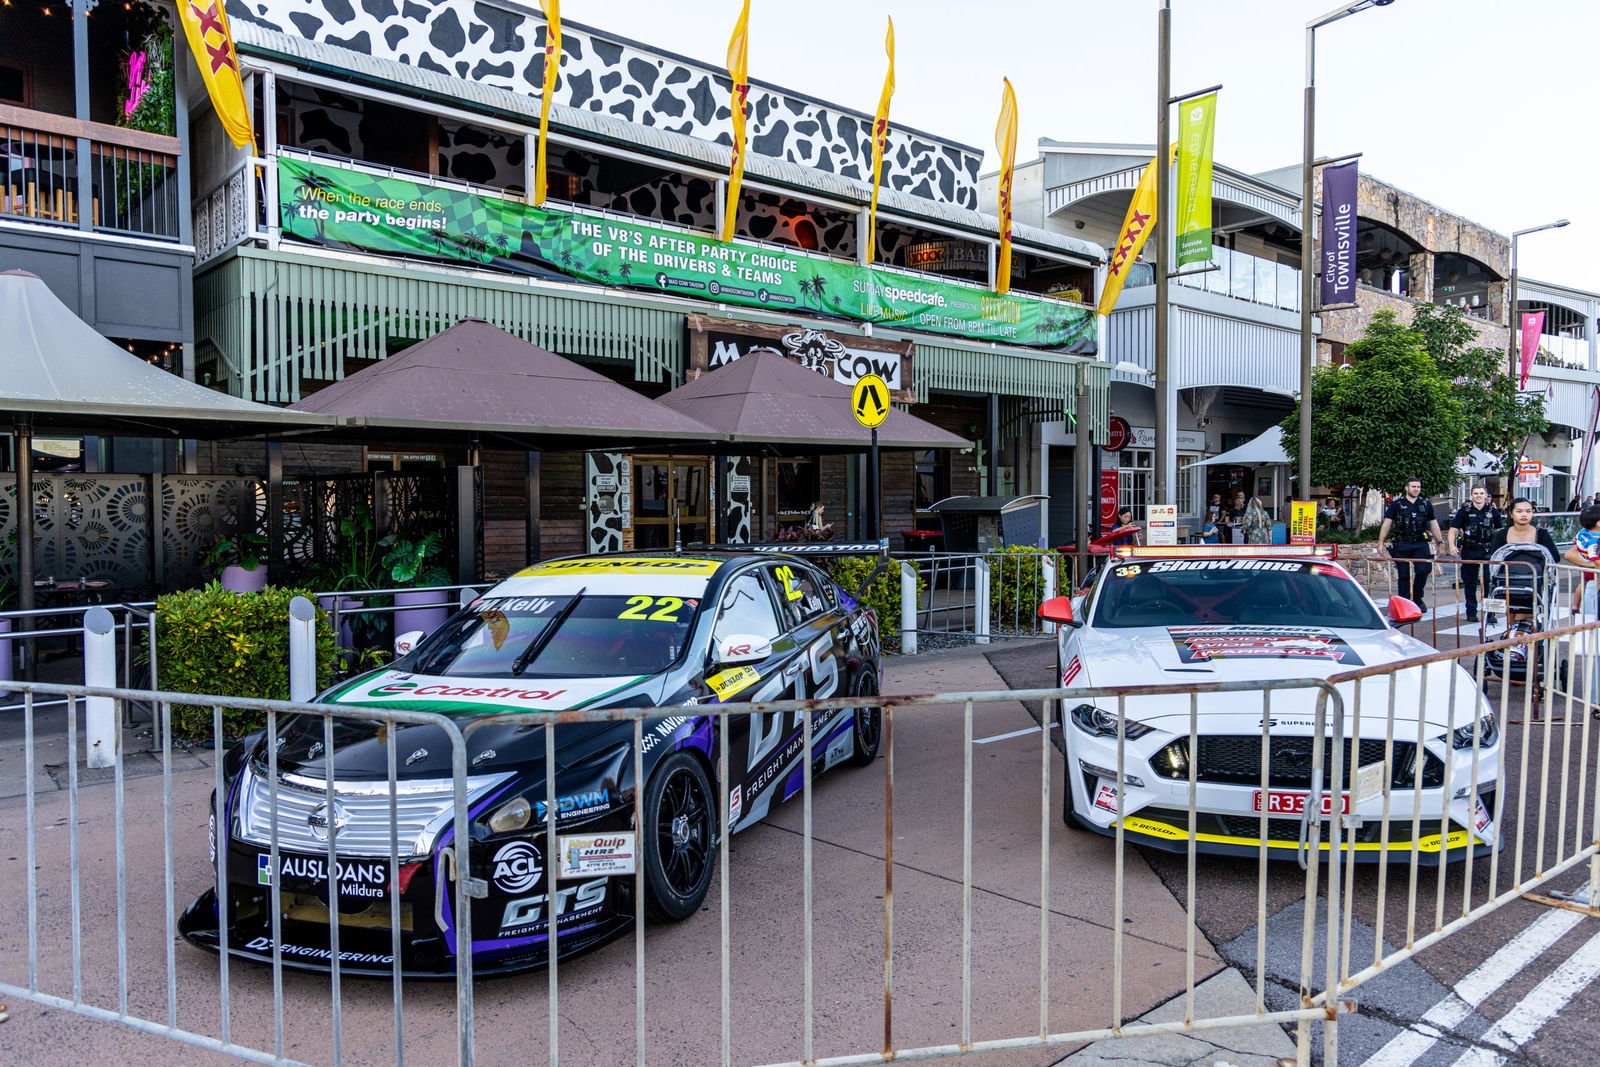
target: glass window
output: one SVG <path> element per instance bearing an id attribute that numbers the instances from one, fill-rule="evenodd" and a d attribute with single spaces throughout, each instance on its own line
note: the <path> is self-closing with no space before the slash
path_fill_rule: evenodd
<path id="1" fill-rule="evenodd" d="M 423 642 L 405 668 L 419 675 L 489 679 L 579 677 L 658 673 L 678 659 L 699 603 L 698 597 L 640 596 L 506 597 L 481 601 Z"/>
<path id="2" fill-rule="evenodd" d="M 776 565 L 771 572 L 782 602 L 787 623 L 790 627 L 797 626 L 816 618 L 828 610 L 830 603 L 826 590 L 830 584 L 807 566 L 797 563 Z"/>
<path id="3" fill-rule="evenodd" d="M 714 642 L 719 648 L 727 638 L 735 636 L 751 636 L 766 640 L 773 640 L 782 630 L 774 610 L 771 598 L 756 572 L 749 572 L 735 578 L 724 591 L 713 633 Z"/>
<path id="4" fill-rule="evenodd" d="M 926 451 L 918 455 L 916 462 L 915 505 L 917 511 L 928 511 L 933 504 L 950 496 L 950 450 L 939 449 Z"/>
<path id="5" fill-rule="evenodd" d="M 1197 569 L 1156 571 L 1160 563 L 1130 563 L 1113 566 L 1094 607 L 1094 626 L 1103 628 L 1269 626 L 1319 628 L 1385 629 L 1385 625 L 1359 584 L 1340 569 L 1325 564 L 1251 560 L 1214 560 Z M 1195 642 L 1188 647 L 1194 658 L 1251 657 L 1341 659 L 1341 641 L 1325 629 L 1299 633 L 1290 630 L 1262 633 L 1219 629 L 1183 635 Z"/>

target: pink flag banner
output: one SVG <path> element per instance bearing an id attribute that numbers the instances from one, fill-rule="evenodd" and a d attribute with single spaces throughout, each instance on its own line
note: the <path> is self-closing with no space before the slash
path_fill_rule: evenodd
<path id="1" fill-rule="evenodd" d="M 1539 339 L 1542 333 L 1545 316 L 1545 312 L 1522 313 L 1521 320 L 1521 342 L 1520 377 L 1519 388 L 1525 388 L 1539 345 Z"/>

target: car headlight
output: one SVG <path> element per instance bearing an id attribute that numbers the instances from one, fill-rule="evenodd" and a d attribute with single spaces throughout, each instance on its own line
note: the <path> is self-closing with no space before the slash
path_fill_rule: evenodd
<path id="1" fill-rule="evenodd" d="M 1450 735 L 1452 749 L 1470 749 L 1473 745 L 1475 725 L 1478 729 L 1480 747 L 1489 747 L 1498 740 L 1498 727 L 1495 715 L 1491 712 L 1483 715 L 1476 724 L 1471 724 L 1455 729 Z"/>
<path id="2" fill-rule="evenodd" d="M 1099 708 L 1094 705 L 1085 703 L 1071 709 L 1070 714 L 1073 721 L 1080 729 L 1095 736 L 1116 737 L 1118 728 L 1118 717 L 1116 713 Z M 1153 731 L 1152 727 L 1125 717 L 1124 735 L 1127 740 L 1135 740 Z"/>
<path id="3" fill-rule="evenodd" d="M 532 804 L 524 797 L 517 797 L 498 808 L 487 820 L 488 827 L 495 833 L 510 832 L 526 828 L 532 816 Z"/>

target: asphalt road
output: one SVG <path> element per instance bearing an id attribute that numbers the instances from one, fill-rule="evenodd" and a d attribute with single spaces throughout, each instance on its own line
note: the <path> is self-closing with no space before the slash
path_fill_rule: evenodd
<path id="1" fill-rule="evenodd" d="M 1597 1062 L 1600 1052 L 1600 920 L 1517 898 L 1350 993 L 1359 1009 L 1339 1026 L 1340 1064 L 1386 1066 L 1507 1063 L 1559 1067 Z M 1257 861 L 1203 856 L 1197 859 L 1194 893 L 1196 924 L 1224 959 L 1240 969 L 1252 984 L 1264 974 L 1269 1005 L 1289 1009 L 1298 1001 L 1306 878 L 1294 863 L 1273 863 L 1261 883 Z M 1539 868 L 1541 841 L 1545 864 L 1574 848 L 1580 779 L 1590 783 L 1582 802 L 1591 818 L 1600 759 L 1600 724 L 1575 713 L 1570 726 L 1529 723 L 1507 726 L 1508 806 L 1504 813 L 1507 841 L 1495 873 L 1499 893 L 1508 890 L 1521 847 L 1521 870 L 1529 877 Z M 1409 866 L 1391 865 L 1383 888 L 1379 865 L 1358 865 L 1350 887 L 1350 973 L 1370 964 L 1380 912 L 1386 954 L 1462 914 L 1469 893 L 1474 908 L 1490 896 L 1490 863 L 1479 859 L 1468 877 L 1465 864 L 1419 870 L 1413 899 Z M 989 653 L 990 660 L 1012 688 L 1041 687 L 1053 673 L 1054 649 L 1046 642 Z M 1145 859 L 1181 903 L 1189 898 L 1187 856 L 1140 849 Z M 1319 905 L 1314 989 L 1322 988 L 1325 908 Z M 1587 880 L 1587 864 L 1541 888 L 1577 889 Z M 1266 968 L 1258 968 L 1257 915 L 1266 914 Z M 1522 689 L 1513 689 L 1513 718 L 1522 716 Z M 1438 644 L 1453 647 L 1448 630 L 1439 630 Z M 1564 802 L 1560 789 L 1564 766 L 1569 789 Z"/>

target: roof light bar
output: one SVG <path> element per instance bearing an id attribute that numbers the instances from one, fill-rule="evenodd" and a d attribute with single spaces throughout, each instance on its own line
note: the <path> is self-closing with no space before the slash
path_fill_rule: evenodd
<path id="1" fill-rule="evenodd" d="M 1114 555 L 1124 558 L 1305 558 L 1311 557 L 1337 558 L 1337 544 L 1299 545 L 1223 545 L 1193 544 L 1172 546 L 1128 545 L 1113 548 Z"/>

